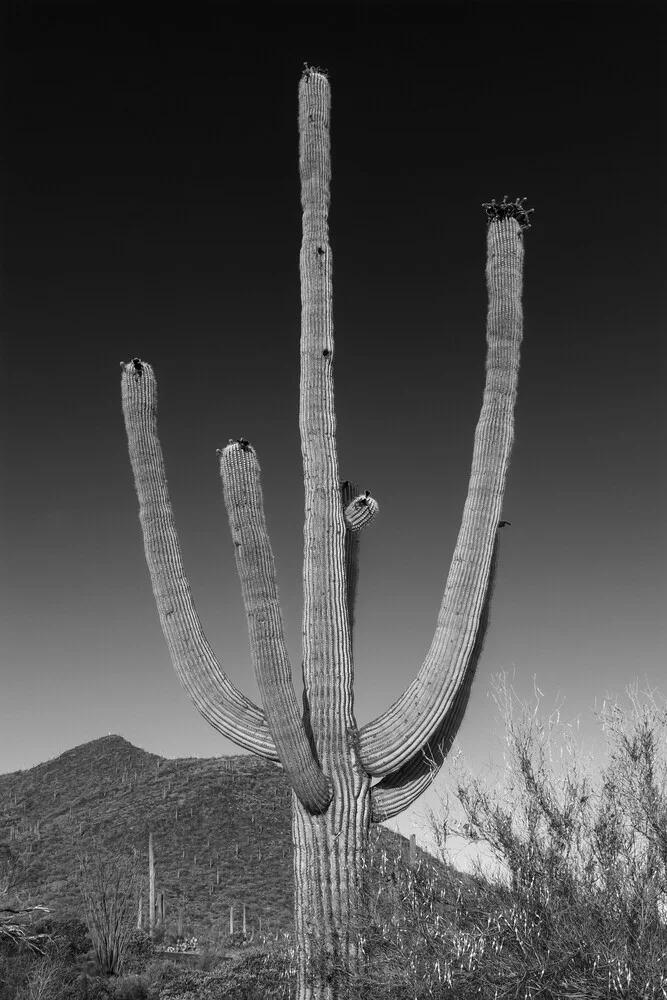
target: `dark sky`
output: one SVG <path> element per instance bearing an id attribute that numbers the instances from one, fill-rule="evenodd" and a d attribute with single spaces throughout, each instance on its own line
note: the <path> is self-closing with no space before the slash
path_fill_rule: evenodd
<path id="1" fill-rule="evenodd" d="M 429 647 L 465 497 L 485 371 L 485 200 L 524 196 L 535 210 L 525 242 L 525 326 L 514 451 L 507 487 L 500 568 L 489 636 L 459 740 L 473 766 L 498 757 L 489 680 L 506 669 L 520 694 L 532 695 L 534 675 L 550 711 L 560 695 L 568 719 L 580 714 L 589 745 L 603 745 L 589 708 L 637 680 L 665 689 L 665 353 L 659 325 L 661 273 L 659 5 L 555 4 L 321 5 L 181 5 L 180 20 L 113 13 L 111 4 L 20 4 L 6 12 L 1 400 L 2 488 L 0 598 L 0 772 L 25 768 L 111 730 L 165 757 L 236 753 L 197 713 L 178 684 L 162 638 L 145 562 L 121 410 L 119 362 L 138 355 L 154 365 L 160 393 L 159 426 L 185 563 L 206 634 L 233 681 L 258 699 L 214 451 L 232 437 L 247 437 L 257 449 L 297 685 L 299 685 L 303 495 L 298 423 L 300 205 L 296 92 L 303 62 L 328 70 L 332 91 L 332 241 L 340 473 L 374 492 L 381 512 L 363 537 L 356 662 L 357 717 L 361 725 L 390 705 L 414 676 Z"/>

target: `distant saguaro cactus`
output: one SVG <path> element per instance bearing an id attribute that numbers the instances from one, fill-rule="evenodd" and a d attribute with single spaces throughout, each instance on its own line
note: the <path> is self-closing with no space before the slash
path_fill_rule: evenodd
<path id="1" fill-rule="evenodd" d="M 153 939 L 155 926 L 155 874 L 154 857 L 153 834 L 149 831 L 149 935 Z"/>
<path id="2" fill-rule="evenodd" d="M 358 533 L 377 513 L 377 501 L 340 479 L 336 446 L 333 373 L 332 256 L 328 238 L 330 89 L 324 72 L 305 68 L 299 87 L 300 166 L 304 232 L 300 260 L 302 303 L 300 425 L 305 487 L 303 653 L 303 712 L 294 691 L 277 590 L 274 560 L 266 529 L 259 466 L 254 448 L 242 437 L 219 451 L 220 472 L 248 620 L 251 652 L 264 708 L 258 707 L 229 681 L 203 634 L 183 568 L 156 425 L 157 391 L 153 368 L 138 357 L 123 365 L 122 394 L 129 449 L 139 501 L 146 556 L 163 631 L 177 674 L 199 712 L 216 729 L 243 748 L 282 765 L 292 785 L 296 933 L 299 1000 L 336 1000 L 354 995 L 354 980 L 365 962 L 357 931 L 363 915 L 362 871 L 371 823 L 391 818 L 409 807 L 430 783 L 454 740 L 465 710 L 488 619 L 507 469 L 511 452 L 522 326 L 523 231 L 530 223 L 522 200 L 487 203 L 487 281 L 488 293 L 486 386 L 474 443 L 472 467 L 462 522 L 431 646 L 421 668 L 402 696 L 375 720 L 359 728 L 354 717 L 352 636 Z"/>

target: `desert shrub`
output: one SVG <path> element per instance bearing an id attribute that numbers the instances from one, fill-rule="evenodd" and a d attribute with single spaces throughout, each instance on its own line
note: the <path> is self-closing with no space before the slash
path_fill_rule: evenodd
<path id="1" fill-rule="evenodd" d="M 246 948 L 254 941 L 254 931 L 252 931 L 245 936 L 243 935 L 242 931 L 235 931 L 233 935 L 229 935 L 229 933 L 224 933 L 222 936 L 227 947 L 237 949 Z"/>
<path id="2" fill-rule="evenodd" d="M 58 950 L 50 949 L 45 955 L 34 957 L 26 977 L 25 981 L 16 993 L 16 1000 L 70 1000 L 72 993 L 72 986 L 75 979 L 74 969 Z"/>
<path id="3" fill-rule="evenodd" d="M 90 949 L 92 942 L 87 924 L 79 918 L 72 917 L 56 922 L 55 933 L 58 936 L 63 938 L 67 943 L 69 951 L 75 955 L 79 954 Z"/>
<path id="4" fill-rule="evenodd" d="M 143 966 L 142 976 L 145 982 L 151 985 L 154 989 L 158 989 L 170 983 L 179 978 L 182 970 L 178 963 L 160 958 L 153 958 Z"/>
<path id="5" fill-rule="evenodd" d="M 12 956 L 20 950 L 19 942 L 16 941 L 14 937 L 2 935 L 0 933 L 0 958 Z"/>
<path id="6" fill-rule="evenodd" d="M 484 789 L 480 780 L 461 771 L 458 754 L 453 761 L 459 772 L 455 794 L 467 817 L 463 827 L 431 814 L 434 836 L 446 829 L 487 843 L 508 874 L 506 882 L 488 883 L 477 866 L 480 888 L 477 899 L 456 907 L 447 925 L 437 926 L 437 906 L 419 908 L 415 922 L 422 936 L 443 944 L 430 955 L 431 980 L 437 964 L 438 976 L 463 998 L 478 991 L 495 998 L 560 996 L 667 998 L 667 930 L 664 907 L 667 900 L 667 713 L 648 691 L 649 704 L 640 705 L 636 689 L 628 690 L 635 714 L 630 723 L 618 707 L 604 704 L 601 716 L 611 747 L 610 760 L 596 790 L 572 736 L 565 734 L 559 757 L 565 762 L 559 788 L 550 767 L 559 720 L 554 713 L 546 723 L 525 703 L 518 723 L 513 718 L 513 703 L 503 680 L 495 686 L 495 699 L 504 717 L 509 758 L 504 788 Z"/>
<path id="7" fill-rule="evenodd" d="M 126 960 L 135 962 L 139 961 L 146 962 L 154 955 L 155 945 L 146 931 L 135 927 L 128 935 L 125 954 Z"/>
<path id="8" fill-rule="evenodd" d="M 223 991 L 224 972 L 218 969 L 206 973 L 181 963 L 157 958 L 144 967 L 141 978 L 148 988 L 150 1000 L 159 996 L 159 1000 L 187 1000 L 191 997 L 197 1000 L 227 1000 L 228 994 Z M 229 993 L 229 1000 L 236 995 Z M 238 1000 L 243 1000 L 242 995 L 238 995 Z"/>
<path id="9" fill-rule="evenodd" d="M 49 914 L 41 917 L 37 920 L 33 922 L 32 927 L 34 932 L 47 934 L 51 936 L 55 936 L 58 921 L 53 915 Z"/>
<path id="10" fill-rule="evenodd" d="M 111 1000 L 112 994 L 108 981 L 106 977 L 92 977 L 85 975 L 77 975 L 72 984 L 68 996 L 68 1000 Z"/>
<path id="11" fill-rule="evenodd" d="M 276 1000 L 284 995 L 269 970 L 265 965 L 262 956 L 255 956 L 250 963 L 241 962 L 230 967 L 216 970 L 209 974 L 183 970 L 181 976 L 165 986 L 161 986 L 159 992 L 160 1000 Z M 284 993 L 285 1000 L 289 994 Z"/>
<path id="12" fill-rule="evenodd" d="M 136 975 L 127 975 L 115 979 L 110 985 L 111 987 L 113 1000 L 149 1000 L 150 992 L 145 980 L 142 976 Z"/>
<path id="13" fill-rule="evenodd" d="M 221 956 L 216 950 L 207 944 L 201 951 L 196 960 L 196 966 L 200 971 L 208 973 L 214 969 L 220 962 Z"/>
<path id="14" fill-rule="evenodd" d="M 89 976 L 101 976 L 105 975 L 104 971 L 98 961 L 95 949 L 91 947 L 88 951 L 78 954 L 75 959 L 75 966 L 80 974 L 85 974 Z"/>
<path id="15" fill-rule="evenodd" d="M 93 946 L 86 923 L 81 919 L 73 917 L 56 918 L 52 916 L 48 916 L 36 923 L 34 927 L 35 933 L 45 933 L 51 936 L 53 940 L 58 946 L 64 957 L 73 962 L 77 955 L 87 951 Z"/>
<path id="16" fill-rule="evenodd" d="M 40 905 L 26 905 L 23 894 L 30 885 L 34 873 L 30 860 L 30 845 L 24 844 L 23 849 L 17 849 L 8 842 L 0 842 L 0 943 L 10 943 L 3 953 L 12 954 L 12 943 L 42 955 L 48 939 L 43 935 L 36 934 L 33 928 L 27 924 L 36 916 L 38 918 L 49 911 L 47 907 Z"/>
<path id="17" fill-rule="evenodd" d="M 75 969 L 63 941 L 55 937 L 38 938 L 41 951 L 35 951 L 20 940 L 5 939 L 0 949 L 0 999 L 5 1000 L 59 1000 L 70 995 L 68 990 L 75 975 Z M 43 929 L 38 931 L 33 928 L 31 932 L 42 934 L 51 934 L 51 930 Z"/>
<path id="18" fill-rule="evenodd" d="M 152 940 L 155 945 L 163 945 L 168 937 L 167 932 L 166 926 L 163 924 L 158 924 L 154 929 Z"/>
<path id="19" fill-rule="evenodd" d="M 275 945 L 264 952 L 251 953 L 229 970 L 230 983 L 234 986 L 229 995 L 241 997 L 245 1000 L 284 1000 L 295 996 L 296 980 L 296 971 L 293 962 L 293 954 L 287 945 Z"/>
<path id="20" fill-rule="evenodd" d="M 205 1000 L 205 995 L 202 989 L 202 983 L 203 977 L 201 973 L 186 969 L 178 969 L 178 975 L 174 976 L 173 980 L 160 988 L 160 1000 Z"/>
<path id="21" fill-rule="evenodd" d="M 27 980 L 29 964 L 29 955 L 9 954 L 9 948 L 4 944 L 2 954 L 0 954 L 0 997 L 7 1000 L 14 1000 L 19 989 Z"/>

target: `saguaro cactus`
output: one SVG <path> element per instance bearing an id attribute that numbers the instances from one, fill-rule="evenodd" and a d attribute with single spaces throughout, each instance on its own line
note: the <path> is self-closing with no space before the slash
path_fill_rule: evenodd
<path id="1" fill-rule="evenodd" d="M 506 475 L 511 451 L 522 325 L 523 232 L 530 224 L 522 199 L 487 203 L 487 278 L 488 294 L 486 387 L 475 437 L 468 497 L 431 647 L 419 672 L 400 698 L 378 718 L 359 729 L 354 717 L 352 635 L 358 531 L 378 512 L 376 500 L 339 478 L 333 384 L 332 257 L 328 239 L 330 89 L 324 72 L 305 69 L 299 87 L 300 164 L 304 233 L 300 261 L 302 304 L 300 422 L 305 492 L 303 649 L 303 712 L 294 691 L 277 592 L 275 566 L 265 524 L 259 466 L 254 448 L 244 439 L 232 441 L 218 453 L 224 494 L 247 614 L 251 651 L 264 708 L 258 707 L 229 681 L 206 641 L 183 569 L 156 426 L 157 392 L 153 368 L 138 357 L 122 366 L 122 396 L 130 454 L 139 501 L 146 556 L 163 631 L 178 676 L 200 713 L 213 727 L 245 749 L 282 764 L 292 786 L 295 900 L 299 1000 L 337 999 L 354 995 L 354 979 L 364 966 L 357 930 L 363 915 L 362 872 L 370 825 L 392 817 L 409 807 L 433 779 L 453 741 L 465 711 L 486 628 L 496 561 Z"/>
<path id="2" fill-rule="evenodd" d="M 153 836 L 152 832 L 149 832 L 149 935 L 153 939 L 155 926 L 155 874 L 154 857 Z"/>

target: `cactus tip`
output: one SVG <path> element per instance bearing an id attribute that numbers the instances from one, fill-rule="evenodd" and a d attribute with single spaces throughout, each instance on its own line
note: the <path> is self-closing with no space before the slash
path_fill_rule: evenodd
<path id="1" fill-rule="evenodd" d="M 136 357 L 127 362 L 120 362 L 121 366 L 126 374 L 133 374 L 136 380 L 141 377 L 146 367 L 145 363 L 140 358 Z"/>
<path id="2" fill-rule="evenodd" d="M 322 76 L 328 80 L 328 71 L 319 67 L 313 66 L 309 66 L 307 62 L 304 60 L 302 72 L 302 80 L 309 81 L 311 76 L 318 75 Z"/>
<path id="3" fill-rule="evenodd" d="M 248 440 L 243 438 L 235 439 L 230 438 L 227 446 L 221 450 L 217 449 L 217 453 L 221 455 L 237 447 L 243 451 L 252 453 L 253 449 Z"/>
<path id="4" fill-rule="evenodd" d="M 494 198 L 488 203 L 482 203 L 482 207 L 486 208 L 487 220 L 487 225 L 496 219 L 503 219 L 508 217 L 512 217 L 516 218 L 520 226 L 521 230 L 531 228 L 529 216 L 535 209 L 527 209 L 522 205 L 526 198 L 517 198 L 515 202 L 508 202 L 508 196 L 504 194 L 502 203 L 497 203 Z"/>

